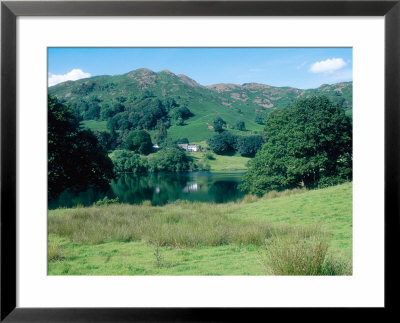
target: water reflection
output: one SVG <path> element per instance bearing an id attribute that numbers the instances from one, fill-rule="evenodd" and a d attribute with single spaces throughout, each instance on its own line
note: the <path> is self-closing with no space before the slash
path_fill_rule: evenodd
<path id="1" fill-rule="evenodd" d="M 241 183 L 243 174 L 209 173 L 165 174 L 167 173 L 159 173 L 142 176 L 136 176 L 132 174 L 123 174 L 111 182 L 110 189 L 106 192 L 97 192 L 92 189 L 78 194 L 74 194 L 70 192 L 63 192 L 57 200 L 54 200 L 49 203 L 49 208 L 64 207 L 71 207 L 79 204 L 86 206 L 91 205 L 96 201 L 105 197 L 113 198 L 118 197 L 121 203 L 138 204 L 144 201 L 151 201 L 151 205 L 164 205 L 179 199 L 184 200 L 223 203 L 237 200 L 245 194 L 238 189 L 238 185 Z"/>
<path id="2" fill-rule="evenodd" d="M 199 187 L 198 183 L 192 183 L 194 184 L 190 184 L 184 187 L 182 191 L 185 193 L 187 193 L 191 191 L 196 191 L 200 188 Z"/>

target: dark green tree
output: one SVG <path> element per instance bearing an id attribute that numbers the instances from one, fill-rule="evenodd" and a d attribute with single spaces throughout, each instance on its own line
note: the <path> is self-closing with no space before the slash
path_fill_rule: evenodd
<path id="1" fill-rule="evenodd" d="M 217 117 L 217 118 L 213 120 L 213 127 L 215 132 L 220 133 L 224 131 L 223 126 L 227 124 L 226 123 L 221 117 Z"/>
<path id="2" fill-rule="evenodd" d="M 175 146 L 167 146 L 160 151 L 155 157 L 150 158 L 150 161 L 149 161 L 151 169 L 154 171 L 174 172 L 189 171 L 193 166 L 193 161 L 191 157 L 187 155 L 184 151 Z"/>
<path id="3" fill-rule="evenodd" d="M 180 116 L 176 121 L 176 125 L 179 126 L 184 126 L 185 125 L 184 121 Z"/>
<path id="4" fill-rule="evenodd" d="M 134 130 L 130 132 L 125 140 L 125 148 L 140 154 L 146 155 L 152 152 L 152 143 L 150 135 L 146 131 L 142 130 Z"/>
<path id="5" fill-rule="evenodd" d="M 93 187 L 107 189 L 113 176 L 113 165 L 102 146 L 100 146 L 96 137 L 90 130 L 81 130 L 79 127 L 79 122 L 73 114 L 71 109 L 58 101 L 56 97 L 48 96 L 48 198 L 51 199 L 57 197 L 59 193 L 67 189 L 74 191 L 83 191 L 89 187 Z"/>
<path id="6" fill-rule="evenodd" d="M 175 107 L 169 113 L 172 118 L 172 119 L 177 120 L 180 118 L 184 120 L 194 115 L 192 113 L 187 107 Z"/>
<path id="7" fill-rule="evenodd" d="M 245 176 L 242 188 L 252 193 L 261 194 L 267 191 L 289 189 L 301 186 L 311 187 L 331 185 L 352 179 L 352 125 L 350 119 L 346 117 L 343 108 L 332 103 L 325 97 L 314 97 L 306 99 L 299 100 L 290 107 L 269 114 L 266 120 L 265 132 L 266 142 L 253 160 L 249 164 L 249 171 Z"/>
<path id="8" fill-rule="evenodd" d="M 266 124 L 264 122 L 267 116 L 267 114 L 265 112 L 259 111 L 257 113 L 256 111 L 255 118 L 255 122 L 261 125 L 262 125 Z"/>
<path id="9" fill-rule="evenodd" d="M 240 130 L 238 131 L 243 131 L 247 130 L 245 128 L 245 122 L 241 120 L 238 120 L 235 125 L 235 129 Z"/>
<path id="10" fill-rule="evenodd" d="M 236 150 L 241 156 L 250 157 L 254 157 L 255 155 L 261 148 L 264 143 L 264 140 L 262 136 L 258 135 L 253 135 L 251 136 L 238 136 L 236 140 L 236 144 L 235 146 Z"/>
<path id="11" fill-rule="evenodd" d="M 237 137 L 233 135 L 229 132 L 226 131 L 216 135 L 208 140 L 208 144 L 210 148 L 214 153 L 223 155 L 224 154 L 230 154 L 235 152 L 236 138 Z"/>
<path id="12" fill-rule="evenodd" d="M 111 150 L 113 145 L 112 143 L 112 139 L 110 133 L 106 131 L 98 131 L 97 130 L 93 131 L 93 133 L 96 137 L 100 146 L 106 151 L 107 151 Z"/>
<path id="13" fill-rule="evenodd" d="M 141 159 L 139 155 L 131 151 L 123 150 L 115 150 L 112 155 L 112 160 L 114 165 L 114 169 L 116 173 L 124 173 L 143 174 L 147 173 L 147 165 L 145 159 Z"/>
<path id="14" fill-rule="evenodd" d="M 166 125 L 162 122 L 159 122 L 158 125 L 158 131 L 156 135 L 155 134 L 155 139 L 157 143 L 161 143 L 165 141 L 167 137 L 167 129 Z"/>

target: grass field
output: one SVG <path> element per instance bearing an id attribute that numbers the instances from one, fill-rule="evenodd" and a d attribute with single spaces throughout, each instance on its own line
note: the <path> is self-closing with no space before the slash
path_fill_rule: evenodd
<path id="1" fill-rule="evenodd" d="M 301 250 L 302 259 L 307 259 L 307 253 L 311 250 L 323 251 L 323 244 L 314 242 L 314 237 L 323 237 L 328 249 L 328 254 L 351 263 L 352 255 L 352 183 L 337 186 L 313 191 L 299 190 L 268 194 L 262 198 L 248 196 L 238 203 L 217 204 L 180 202 L 158 207 L 143 205 L 126 205 L 120 204 L 98 207 L 51 210 L 48 215 L 48 275 L 260 275 L 271 274 L 273 257 L 266 257 L 268 250 L 281 252 L 280 241 L 296 241 L 289 247 L 304 246 Z"/>
<path id="2" fill-rule="evenodd" d="M 85 121 L 81 121 L 82 128 L 83 127 L 87 128 L 93 131 L 105 131 L 109 132 L 109 131 L 107 127 L 107 121 L 100 121 L 92 120 L 89 120 Z"/>
<path id="3" fill-rule="evenodd" d="M 241 155 L 230 156 L 226 156 L 222 155 L 212 154 L 215 159 L 207 160 L 207 163 L 211 166 L 210 171 L 215 172 L 233 172 L 237 171 L 242 172 L 248 171 L 246 165 L 250 158 L 239 156 Z M 204 160 L 205 153 L 201 152 L 192 152 L 188 154 L 196 161 L 200 160 Z"/>

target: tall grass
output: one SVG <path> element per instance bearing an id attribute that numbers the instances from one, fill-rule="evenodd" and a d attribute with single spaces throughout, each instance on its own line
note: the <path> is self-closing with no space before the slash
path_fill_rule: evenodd
<path id="1" fill-rule="evenodd" d="M 93 207 L 58 210 L 55 214 L 49 213 L 48 223 L 49 233 L 68 238 L 74 242 L 82 244 L 96 244 L 111 241 L 144 241 L 158 246 L 191 247 L 202 245 L 211 246 L 216 246 L 233 243 L 240 245 L 263 245 L 266 239 L 277 236 L 297 234 L 306 237 L 319 230 L 315 228 L 302 228 L 285 225 L 272 225 L 265 221 L 250 219 L 244 219 L 238 215 L 232 213 L 239 207 L 236 203 L 219 204 L 180 202 L 160 207 L 155 207 L 144 205 L 130 205 L 118 204 L 99 207 Z"/>
<path id="2" fill-rule="evenodd" d="M 61 244 L 57 241 L 52 241 L 54 240 L 50 241 L 49 240 L 47 253 L 48 259 L 48 261 L 57 261 L 65 259 L 64 254 Z"/>
<path id="3" fill-rule="evenodd" d="M 240 202 L 245 204 L 250 203 L 256 202 L 262 200 L 266 200 L 289 196 L 301 193 L 307 192 L 307 188 L 296 188 L 294 189 L 287 190 L 281 191 L 271 191 L 264 194 L 263 196 L 259 197 L 255 195 L 251 194 L 248 194 L 243 197 Z"/>
<path id="4" fill-rule="evenodd" d="M 126 250 L 132 245 L 143 247 L 143 257 L 135 258 L 135 262 L 142 261 L 139 273 L 143 273 L 143 268 L 157 274 L 161 272 L 166 274 L 188 272 L 197 274 L 208 273 L 220 273 L 229 274 L 231 270 L 245 274 L 254 273 L 263 274 L 282 275 L 352 275 L 351 255 L 352 245 L 351 199 L 352 187 L 350 183 L 335 187 L 310 191 L 302 189 L 279 192 L 271 192 L 262 197 L 246 196 L 242 201 L 235 203 L 219 204 L 181 201 L 154 208 L 148 200 L 140 205 L 115 204 L 98 206 L 51 210 L 48 215 L 48 228 L 49 234 L 48 259 L 50 264 L 59 268 L 59 273 L 66 274 L 71 270 L 70 264 L 77 265 L 78 261 L 71 260 L 71 254 L 79 259 L 85 258 L 80 271 L 91 273 L 91 269 L 86 267 L 87 256 L 100 268 L 112 260 L 110 254 L 103 260 L 98 254 L 99 249 L 103 254 L 103 248 L 112 248 L 112 256 L 118 250 L 125 259 Z M 186 255 L 182 259 L 180 252 L 184 252 L 194 262 L 186 266 Z M 222 249 L 231 256 L 222 261 L 220 255 Z M 131 267 L 124 271 L 114 269 L 110 270 L 117 274 L 121 272 L 131 274 Z M 264 266 L 257 266 L 257 258 Z M 220 262 L 214 262 L 217 255 Z M 189 248 L 183 251 L 176 248 Z M 241 264 L 233 265 L 236 260 Z M 309 225 L 317 222 L 321 225 Z M 207 270 L 203 269 L 206 262 Z M 200 254 L 202 260 L 196 257 Z"/>
<path id="5" fill-rule="evenodd" d="M 306 238 L 303 236 L 294 234 L 294 235 L 279 236 L 271 239 L 266 243 L 265 252 L 266 261 L 261 261 L 269 274 L 274 275 L 351 275 L 351 268 L 347 262 L 336 258 L 332 255 L 328 255 L 328 250 L 329 246 L 323 234 L 312 235 Z"/>

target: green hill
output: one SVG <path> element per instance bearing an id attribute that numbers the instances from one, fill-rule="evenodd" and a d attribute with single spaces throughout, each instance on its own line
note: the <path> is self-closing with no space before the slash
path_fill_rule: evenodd
<path id="1" fill-rule="evenodd" d="M 154 135 L 161 121 L 168 127 L 168 137 L 175 139 L 187 137 L 191 142 L 199 142 L 214 136 L 212 122 L 218 115 L 227 122 L 227 129 L 233 128 L 238 120 L 244 121 L 247 133 L 262 131 L 263 127 L 262 121 L 269 112 L 288 106 L 297 99 L 317 95 L 325 95 L 332 101 L 342 106 L 350 116 L 352 109 L 352 82 L 339 83 L 331 85 L 323 85 L 316 89 L 303 90 L 289 87 L 275 87 L 267 85 L 254 83 L 248 83 L 240 85 L 232 84 L 219 84 L 207 86 L 203 86 L 183 74 L 176 75 L 166 70 L 157 73 L 147 69 L 143 68 L 125 74 L 112 76 L 100 76 L 74 81 L 68 81 L 48 88 L 49 94 L 54 95 L 62 101 L 69 104 L 74 110 L 76 115 L 83 121 L 91 121 L 84 124 L 93 129 L 104 129 L 105 124 L 123 132 L 134 128 L 145 129 Z"/>

